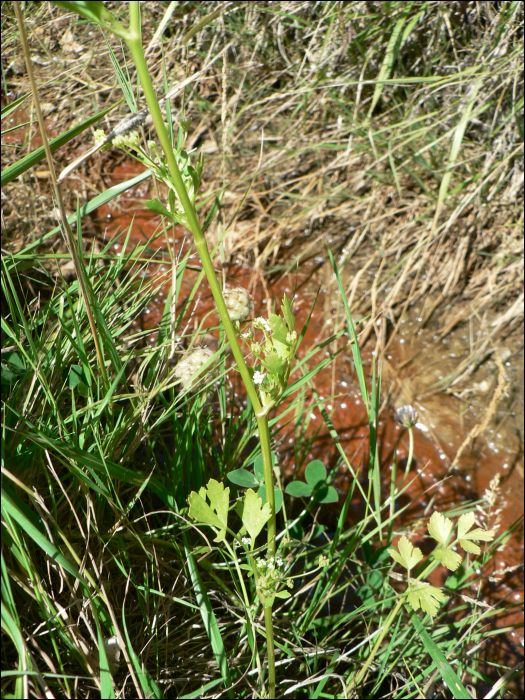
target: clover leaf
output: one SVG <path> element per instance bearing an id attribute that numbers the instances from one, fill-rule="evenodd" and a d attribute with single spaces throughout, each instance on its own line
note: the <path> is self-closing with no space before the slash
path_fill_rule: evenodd
<path id="1" fill-rule="evenodd" d="M 478 545 L 472 542 L 472 540 L 491 541 L 494 537 L 495 534 L 493 530 L 483 530 L 482 528 L 478 528 L 471 530 L 475 520 L 475 515 L 473 511 L 460 516 L 458 523 L 458 535 L 459 543 L 465 551 L 478 555 L 481 551 Z"/>
<path id="2" fill-rule="evenodd" d="M 414 582 L 409 586 L 407 598 L 408 602 L 415 611 L 420 608 L 431 616 L 435 616 L 441 603 L 447 600 L 447 596 L 445 596 L 441 590 L 424 582 Z"/>
<path id="3" fill-rule="evenodd" d="M 389 554 L 393 557 L 395 561 L 404 567 L 408 570 L 412 569 L 423 557 L 422 551 L 418 548 L 414 548 L 410 541 L 406 536 L 402 536 L 398 543 L 399 552 L 392 548 L 388 549 Z"/>

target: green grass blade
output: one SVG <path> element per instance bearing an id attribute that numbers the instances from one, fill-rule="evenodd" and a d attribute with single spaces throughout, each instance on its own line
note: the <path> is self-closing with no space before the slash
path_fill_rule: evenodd
<path id="1" fill-rule="evenodd" d="M 42 161 L 45 157 L 45 151 L 43 146 L 36 149 L 19 160 L 1 171 L 1 185 L 2 187 L 18 177 L 32 167 Z M 63 145 L 67 143 L 98 121 L 119 103 L 116 103 L 98 113 L 77 125 L 49 142 L 51 152 L 55 151 Z"/>
<path id="2" fill-rule="evenodd" d="M 470 695 L 438 646 L 424 628 L 423 623 L 416 614 L 411 614 L 411 620 L 427 651 L 433 659 L 434 663 L 442 678 L 446 683 L 454 698 L 465 700 L 470 700 Z"/>
<path id="3" fill-rule="evenodd" d="M 122 610 L 122 620 L 124 633 L 126 641 L 126 648 L 143 691 L 146 697 L 163 698 L 164 696 L 156 683 L 149 675 L 143 671 L 142 663 L 140 658 L 135 652 L 128 633 L 125 616 L 125 607 L 123 603 Z"/>
<path id="4" fill-rule="evenodd" d="M 201 614 L 204 626 L 210 640 L 214 654 L 218 664 L 225 685 L 228 689 L 232 684 L 231 676 L 226 652 L 218 624 L 210 601 L 205 588 L 202 582 L 192 553 L 183 534 L 183 539 L 186 556 L 186 561 L 196 598 Z M 233 693 L 231 689 L 228 690 L 228 697 L 233 698 Z"/>
<path id="5" fill-rule="evenodd" d="M 351 314 L 345 292 L 336 263 L 330 250 L 327 245 L 328 253 L 336 278 L 343 301 L 352 351 L 361 392 L 368 416 L 370 412 L 370 406 L 369 397 L 366 385 L 364 370 L 360 353 L 358 341 L 354 323 Z"/>

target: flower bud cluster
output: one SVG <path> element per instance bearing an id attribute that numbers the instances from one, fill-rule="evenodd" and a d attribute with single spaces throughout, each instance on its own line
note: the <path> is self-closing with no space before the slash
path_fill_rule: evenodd
<path id="1" fill-rule="evenodd" d="M 112 142 L 115 147 L 124 149 L 125 148 L 131 150 L 139 150 L 140 146 L 140 141 L 141 137 L 138 131 L 134 130 L 123 134 L 115 136 Z"/>
<path id="2" fill-rule="evenodd" d="M 179 362 L 175 370 L 175 375 L 182 385 L 185 390 L 194 390 L 206 380 L 214 379 L 218 373 L 217 363 L 210 366 L 205 374 L 201 372 L 203 365 L 215 354 L 209 349 L 201 346 L 186 354 Z"/>
<path id="3" fill-rule="evenodd" d="M 234 321 L 245 321 L 250 315 L 253 309 L 253 299 L 247 290 L 242 287 L 238 287 L 234 288 L 226 288 L 223 293 L 226 306 L 231 320 Z"/>
<path id="4" fill-rule="evenodd" d="M 289 588 L 293 588 L 293 581 L 290 579 L 284 579 L 283 575 L 280 569 L 283 565 L 283 560 L 278 554 L 276 557 L 270 556 L 265 559 L 259 558 L 255 561 L 258 573 L 256 585 L 256 590 L 259 598 L 265 606 L 272 604 L 277 594 L 280 597 L 288 597 L 281 593 L 277 593 L 278 583 L 283 580 Z"/>

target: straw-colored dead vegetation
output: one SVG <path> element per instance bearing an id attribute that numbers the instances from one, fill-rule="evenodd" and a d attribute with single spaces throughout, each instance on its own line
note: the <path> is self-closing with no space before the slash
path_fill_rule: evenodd
<path id="1" fill-rule="evenodd" d="M 324 266 L 329 243 L 346 278 L 349 301 L 358 317 L 369 315 L 361 339 L 377 336 L 380 348 L 390 341 L 406 309 L 423 299 L 422 326 L 433 318 L 441 335 L 472 318 L 483 330 L 455 379 L 491 354 L 499 342 L 520 329 L 523 319 L 523 160 L 522 9 L 489 3 L 417 3 L 413 6 L 367 2 L 345 3 L 227 3 L 216 21 L 204 26 L 188 44 L 188 31 L 202 10 L 181 4 L 168 19 L 162 48 L 169 85 L 208 65 L 205 76 L 185 99 L 185 116 L 192 119 L 189 145 L 206 153 L 206 187 L 210 196 L 222 192 L 221 237 L 228 226 L 222 257 L 249 261 L 256 273 L 282 274 L 297 267 L 310 273 Z M 88 25 L 72 25 L 72 18 L 44 3 L 28 16 L 35 66 L 41 85 L 41 96 L 51 133 L 58 133 L 121 97 L 108 51 Z M 4 192 L 2 240 L 10 251 L 56 226 L 50 201 L 45 167 L 14 181 Z M 98 155 L 68 180 L 71 208 L 103 189 L 103 179 L 114 163 L 114 154 Z M 15 35 L 6 16 L 3 50 L 4 87 L 10 100 L 28 91 Z M 152 33 L 163 17 L 159 3 L 145 3 L 147 54 L 160 91 L 164 79 L 159 36 Z M 13 143 L 2 147 L 3 164 L 8 164 L 29 146 L 29 130 L 35 130 L 30 101 L 23 104 L 30 126 L 12 133 Z M 125 102 L 106 117 L 108 128 L 126 113 Z M 74 155 L 69 147 L 56 154 L 64 166 Z M 78 152 L 86 149 L 91 137 L 87 133 L 79 140 Z M 113 47 L 122 68 L 126 62 L 115 42 Z"/>

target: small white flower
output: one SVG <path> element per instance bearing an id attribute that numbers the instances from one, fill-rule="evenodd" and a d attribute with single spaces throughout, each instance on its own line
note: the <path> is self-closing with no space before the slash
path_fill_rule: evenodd
<path id="1" fill-rule="evenodd" d="M 244 544 L 249 545 L 251 544 L 251 538 L 247 536 L 245 536 L 241 538 L 241 540 Z"/>
<path id="2" fill-rule="evenodd" d="M 276 559 L 276 563 L 278 567 L 281 567 L 283 565 L 283 561 L 281 557 L 279 555 Z"/>
<path id="3" fill-rule="evenodd" d="M 242 333 L 241 336 L 244 339 L 250 339 L 251 337 L 251 332 L 247 331 L 249 332 Z"/>
<path id="4" fill-rule="evenodd" d="M 253 380 L 256 385 L 258 385 L 262 384 L 265 378 L 265 373 L 262 373 L 258 371 L 256 371 L 253 376 Z"/>
<path id="5" fill-rule="evenodd" d="M 261 317 L 259 317 L 259 321 L 263 327 L 268 333 L 271 332 L 271 327 L 269 323 L 265 318 Z"/>

